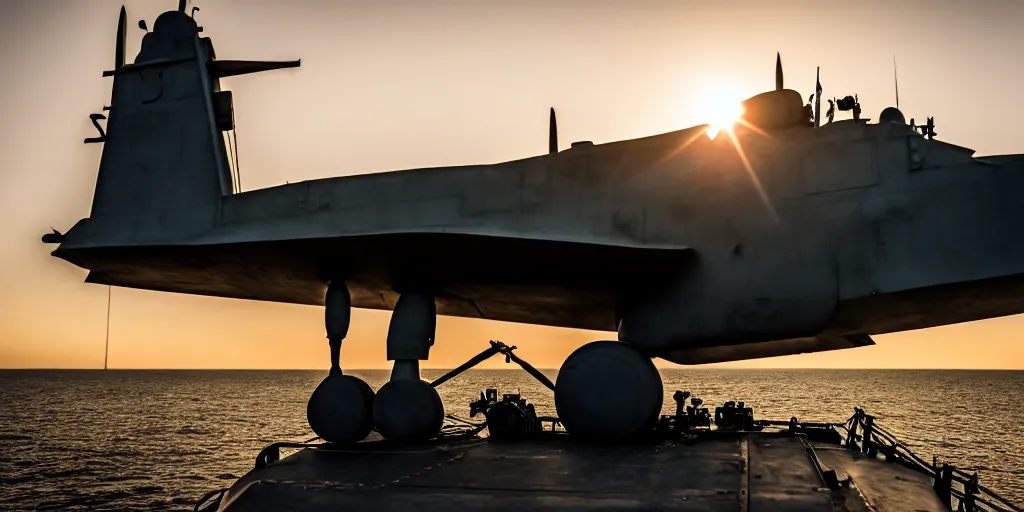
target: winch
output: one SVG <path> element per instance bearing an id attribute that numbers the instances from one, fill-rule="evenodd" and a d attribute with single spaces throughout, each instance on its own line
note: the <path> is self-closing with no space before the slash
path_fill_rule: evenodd
<path id="1" fill-rule="evenodd" d="M 489 434 L 492 440 L 515 440 L 536 432 L 540 431 L 540 423 L 533 404 L 529 404 L 520 394 L 503 394 L 499 401 L 497 389 L 488 389 L 481 393 L 480 400 L 470 403 L 470 418 L 480 413 L 484 414 Z"/>

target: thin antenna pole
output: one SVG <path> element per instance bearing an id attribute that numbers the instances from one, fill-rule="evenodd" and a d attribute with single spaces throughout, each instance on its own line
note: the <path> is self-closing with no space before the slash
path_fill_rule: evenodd
<path id="1" fill-rule="evenodd" d="M 893 56 L 894 81 L 896 101 L 896 107 L 898 110 L 899 106 L 898 82 L 897 73 L 897 68 L 895 56 Z"/>
<path id="2" fill-rule="evenodd" d="M 115 70 L 125 65 L 125 56 L 126 34 L 127 26 L 125 6 L 122 6 L 120 11 L 116 36 L 115 49 Z"/>
<path id="3" fill-rule="evenodd" d="M 777 52 L 776 73 L 776 90 L 782 90 L 784 87 L 783 71 L 781 61 L 781 56 L 780 52 Z"/>
<path id="4" fill-rule="evenodd" d="M 820 81 L 820 65 L 816 72 L 815 100 L 814 109 L 814 126 L 819 128 L 821 119 L 821 99 L 822 87 Z"/>
<path id="5" fill-rule="evenodd" d="M 558 152 L 557 126 L 556 119 L 556 115 L 553 107 L 550 108 L 549 125 L 549 154 L 553 154 Z"/>
<path id="6" fill-rule="evenodd" d="M 108 300 L 107 309 L 106 330 L 105 349 L 104 366 L 104 370 L 108 370 L 109 344 L 110 322 L 111 298 L 111 287 L 112 286 L 108 285 Z"/>

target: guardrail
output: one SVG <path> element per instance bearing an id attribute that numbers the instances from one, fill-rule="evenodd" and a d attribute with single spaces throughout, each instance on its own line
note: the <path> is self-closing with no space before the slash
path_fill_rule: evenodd
<path id="1" fill-rule="evenodd" d="M 1017 507 L 991 490 L 979 484 L 977 473 L 969 473 L 948 463 L 939 464 L 935 457 L 930 463 L 915 454 L 904 444 L 897 440 L 895 436 L 877 424 L 873 416 L 865 413 L 863 409 L 855 408 L 855 414 L 843 425 L 834 425 L 846 429 L 844 445 L 872 457 L 882 454 L 886 461 L 895 462 L 928 475 L 932 477 L 934 490 L 942 501 L 950 505 L 951 509 L 964 512 L 1012 512 L 1024 510 Z"/>

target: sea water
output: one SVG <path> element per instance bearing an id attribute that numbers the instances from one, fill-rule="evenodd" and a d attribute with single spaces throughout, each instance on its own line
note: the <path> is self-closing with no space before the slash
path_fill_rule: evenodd
<path id="1" fill-rule="evenodd" d="M 313 437 L 305 420 L 306 399 L 326 373 L 322 371 L 105 371 L 21 370 L 0 372 L 0 510 L 40 509 L 189 510 L 205 492 L 228 486 L 251 468 L 258 450 L 275 441 L 300 441 Z M 980 482 L 1016 503 L 1024 503 L 1024 371 L 699 370 L 661 370 L 665 387 L 665 414 L 673 412 L 672 391 L 689 390 L 711 407 L 733 399 L 754 406 L 755 418 L 786 420 L 794 416 L 806 421 L 844 422 L 858 406 L 875 415 L 878 422 L 928 461 L 933 456 L 979 474 Z M 521 370 L 478 370 L 465 373 L 438 388 L 448 413 L 464 417 L 481 390 L 492 387 L 503 393 L 521 392 L 544 415 L 555 415 L 552 393 Z M 388 379 L 388 371 L 350 371 L 377 389 Z M 440 376 L 443 370 L 424 370 L 424 379 Z M 557 371 L 545 371 L 554 381 Z"/>

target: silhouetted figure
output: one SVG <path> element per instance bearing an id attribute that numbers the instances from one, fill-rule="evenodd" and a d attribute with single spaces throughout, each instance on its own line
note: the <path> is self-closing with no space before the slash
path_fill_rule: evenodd
<path id="1" fill-rule="evenodd" d="M 828 99 L 829 108 L 826 114 L 828 120 L 828 124 L 832 123 L 834 119 L 836 105 L 834 99 Z"/>

